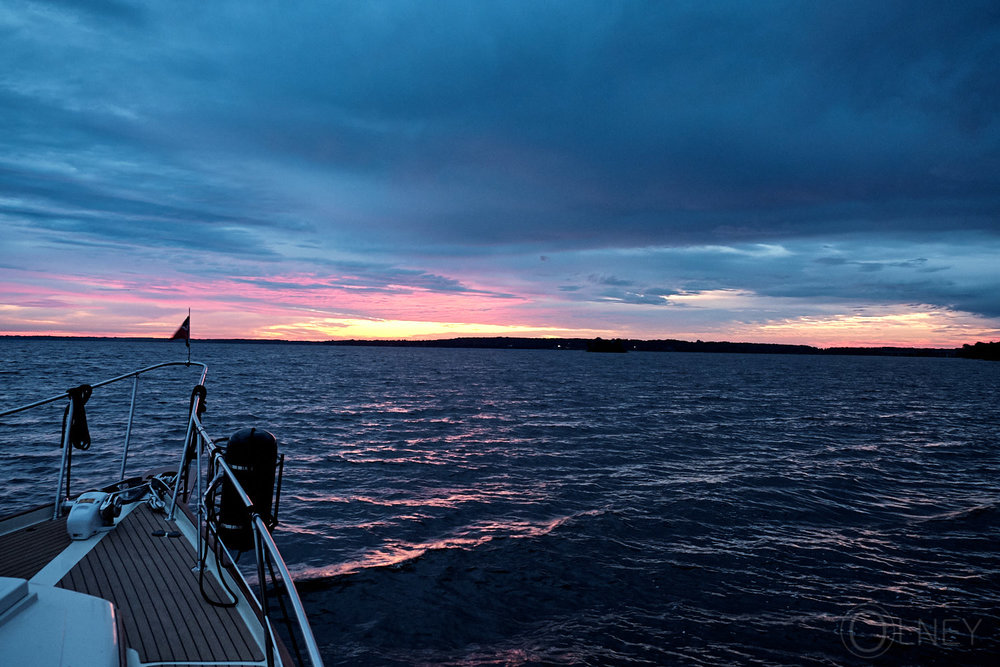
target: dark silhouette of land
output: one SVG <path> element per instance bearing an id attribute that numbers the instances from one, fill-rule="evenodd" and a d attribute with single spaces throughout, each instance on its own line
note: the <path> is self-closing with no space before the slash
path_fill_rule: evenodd
<path id="1" fill-rule="evenodd" d="M 995 361 L 1000 361 L 1000 342 L 992 342 L 988 343 L 978 342 L 973 345 L 966 344 L 957 350 L 957 356 L 965 358 L 990 360 Z"/>
<path id="2" fill-rule="evenodd" d="M 692 352 L 715 353 L 819 355 L 904 356 L 911 357 L 956 357 L 972 359 L 1000 360 L 1000 342 L 981 342 L 956 348 L 862 347 L 839 347 L 821 348 L 805 345 L 716 341 L 687 341 L 672 339 L 645 340 L 616 338 L 612 339 L 491 337 L 462 337 L 458 338 L 424 340 L 344 340 L 310 341 L 242 339 L 193 339 L 193 343 L 248 343 L 259 344 L 435 348 L 566 350 L 608 352 Z M 0 338 L 39 340 L 96 340 L 167 341 L 167 338 L 7 335 Z"/>
<path id="3" fill-rule="evenodd" d="M 622 339 L 603 340 L 600 336 L 595 339 L 587 341 L 586 348 L 588 352 L 609 353 L 626 353 L 628 350 L 625 343 Z"/>
<path id="4" fill-rule="evenodd" d="M 534 338 L 499 337 L 464 337 L 460 338 L 427 340 L 340 340 L 328 341 L 322 344 L 338 346 L 367 346 L 400 347 L 509 349 L 582 350 L 602 351 L 689 352 L 761 354 L 836 355 L 946 357 L 960 357 L 960 349 L 945 348 L 865 347 L 841 347 L 821 348 L 805 345 L 716 341 L 687 341 L 672 339 L 644 340 L 634 339 Z"/>

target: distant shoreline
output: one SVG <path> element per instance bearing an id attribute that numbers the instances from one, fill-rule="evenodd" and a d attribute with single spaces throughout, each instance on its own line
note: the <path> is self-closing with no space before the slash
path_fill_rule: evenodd
<path id="1" fill-rule="evenodd" d="M 717 341 L 687 341 L 672 339 L 643 340 L 635 339 L 611 339 L 621 342 L 627 351 L 662 352 L 692 352 L 758 354 L 833 355 L 990 358 L 995 359 L 1000 343 L 978 343 L 957 348 L 873 347 L 836 347 L 822 348 L 806 345 Z M 593 339 L 575 338 L 477 337 L 459 337 L 444 339 L 422 340 L 343 340 L 309 341 L 227 338 L 193 339 L 196 344 L 248 344 L 341 346 L 490 349 L 568 350 L 584 351 Z M 41 340 L 82 340 L 99 341 L 114 340 L 144 342 L 172 342 L 164 337 L 111 337 L 89 336 L 13 335 L 2 335 L 0 339 Z"/>

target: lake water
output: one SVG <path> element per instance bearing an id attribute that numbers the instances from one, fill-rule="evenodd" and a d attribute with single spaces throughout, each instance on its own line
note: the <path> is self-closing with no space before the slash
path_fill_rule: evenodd
<path id="1" fill-rule="evenodd" d="M 611 355 L 548 351 L 422 349 L 195 343 L 193 358 L 209 363 L 207 428 L 222 437 L 251 424 L 274 432 L 287 459 L 277 540 L 298 583 L 328 664 L 412 665 L 993 664 L 1000 649 L 1000 423 L 996 410 L 1000 364 L 955 359 L 646 353 Z M 0 398 L 7 407 L 184 354 L 183 343 L 0 340 Z M 52 500 L 62 407 L 0 425 L 0 502 L 8 509 Z M 138 472 L 177 448 L 194 373 L 180 369 L 184 384 L 140 383 L 138 419 L 157 417 L 135 435 L 130 468 Z M 125 423 L 112 413 L 129 403 L 128 382 L 96 391 L 87 408 L 95 447 L 74 457 L 74 485 L 87 486 L 98 451 L 119 451 Z"/>

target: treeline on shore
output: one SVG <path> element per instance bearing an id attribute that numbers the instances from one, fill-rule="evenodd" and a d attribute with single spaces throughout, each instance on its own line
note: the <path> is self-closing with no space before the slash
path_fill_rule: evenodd
<path id="1" fill-rule="evenodd" d="M 374 340 L 360 339 L 317 341 L 301 341 L 242 339 L 195 339 L 195 343 L 237 343 L 388 347 L 500 349 L 567 350 L 606 352 L 624 352 L 631 351 L 765 354 L 895 356 L 922 357 L 956 357 L 974 359 L 1000 360 L 1000 342 L 978 342 L 972 345 L 966 344 L 959 348 L 859 347 L 838 347 L 822 348 L 806 345 L 713 341 L 687 341 L 672 339 L 644 340 L 615 338 L 611 339 L 500 337 L 461 337 L 457 338 L 422 340 Z M 166 340 L 159 338 L 133 338 L 7 335 L 0 338 L 25 339 L 39 339 L 159 341 Z"/>
<path id="2" fill-rule="evenodd" d="M 978 343 L 957 348 L 858 347 L 838 347 L 822 348 L 806 345 L 710 341 L 687 341 L 671 339 L 655 340 L 622 339 L 544 338 L 491 337 L 464 337 L 448 339 L 422 340 L 339 340 L 327 341 L 323 344 L 338 346 L 367 346 L 445 348 L 520 349 L 615 351 L 697 352 L 718 353 L 828 355 L 898 356 L 923 357 L 957 357 L 996 360 L 1000 355 L 1000 342 Z"/>
<path id="3" fill-rule="evenodd" d="M 957 356 L 965 358 L 976 359 L 982 359 L 996 361 L 1000 361 L 1000 342 L 978 342 L 973 345 L 966 344 L 957 350 Z"/>

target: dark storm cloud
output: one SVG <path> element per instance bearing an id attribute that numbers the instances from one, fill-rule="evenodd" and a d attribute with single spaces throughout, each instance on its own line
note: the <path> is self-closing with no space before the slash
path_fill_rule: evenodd
<path id="1" fill-rule="evenodd" d="M 756 272 L 737 268 L 721 271 L 734 279 L 731 286 L 736 284 L 762 295 L 813 300 L 834 300 L 872 303 L 925 304 L 992 317 L 1000 316 L 1000 275 L 993 267 L 995 259 L 988 250 L 980 253 L 970 253 L 965 257 L 958 255 L 932 260 L 925 257 L 886 260 L 843 257 L 821 257 L 810 260 L 807 256 L 795 255 L 770 263 L 768 272 Z M 864 252 L 851 249 L 859 255 L 885 253 L 879 250 Z M 966 239 L 969 247 L 975 247 L 977 239 Z M 824 267 L 819 271 L 811 270 L 809 264 Z"/>
<path id="2" fill-rule="evenodd" d="M 4 113 L 26 136 L 33 126 L 61 129 L 48 141 L 145 142 L 150 151 L 166 132 L 173 140 L 198 142 L 204 149 L 369 175 L 390 188 L 403 186 L 394 216 L 377 224 L 413 242 L 467 246 L 525 243 L 573 247 L 767 240 L 878 228 L 886 232 L 934 231 L 945 225 L 994 231 L 1000 204 L 1000 93 L 992 57 L 1000 46 L 1000 11 L 995 3 L 963 3 L 946 9 L 937 3 L 898 2 L 788 3 L 434 3 L 389 2 L 307 4 L 278 8 L 217 5 L 183 19 L 160 12 L 106 46 L 133 50 L 119 62 L 74 45 L 109 74 L 121 74 L 137 84 L 141 99 L 132 98 L 103 79 L 71 91 L 84 102 L 34 113 Z M 95 102 L 99 92 L 105 102 L 139 110 L 136 118 L 113 118 Z M 119 3 L 83 3 L 80 11 L 121 13 Z M 371 225 L 370 219 L 330 221 L 346 227 Z"/>
<path id="3" fill-rule="evenodd" d="M 591 274 L 588 278 L 591 282 L 602 285 L 615 286 L 629 286 L 633 284 L 633 280 L 625 280 L 614 276 L 600 275 L 595 275 Z"/>
<path id="4" fill-rule="evenodd" d="M 110 21 L 133 25 L 141 25 L 145 18 L 142 7 L 130 2 L 120 2 L 116 0 L 45 0 L 38 5 L 50 5 L 55 8 L 60 8 L 92 19 L 96 21 Z"/>
<path id="5" fill-rule="evenodd" d="M 314 276 L 297 281 L 275 280 L 261 277 L 237 278 L 235 281 L 275 290 L 306 290 L 321 291 L 333 289 L 347 289 L 354 293 L 366 292 L 375 293 L 410 293 L 416 290 L 441 293 L 456 293 L 514 299 L 513 295 L 470 288 L 455 279 L 416 270 L 408 270 L 383 265 L 352 263 L 331 263 L 325 264 L 334 272 L 327 276 Z"/>
<path id="6" fill-rule="evenodd" d="M 744 293 L 769 298 L 794 300 L 804 305 L 892 304 L 906 306 L 920 304 L 996 317 L 1000 312 L 1000 274 L 995 270 L 996 256 L 987 237 L 963 237 L 954 247 L 929 244 L 868 246 L 849 241 L 818 248 L 811 242 L 797 242 L 781 246 L 712 246 L 618 252 L 602 260 L 613 273 L 580 276 L 582 282 L 553 286 L 574 302 L 616 302 L 675 307 L 688 305 L 684 298 L 710 292 Z M 938 256 L 905 256 L 910 249 Z"/>
<path id="7" fill-rule="evenodd" d="M 102 188 L 85 185 L 63 175 L 33 172 L 27 169 L 11 169 L 0 166 L 0 220 L 30 220 L 40 242 L 93 247 L 124 247 L 189 249 L 195 242 L 200 250 L 235 255 L 250 255 L 262 259 L 278 256 L 247 230 L 261 223 L 189 207 L 179 207 L 138 198 L 126 191 L 110 192 Z"/>
<path id="8" fill-rule="evenodd" d="M 292 277 L 339 272 L 359 290 L 407 289 L 502 296 L 518 280 L 578 305 L 585 300 L 672 306 L 672 295 L 735 289 L 811 302 L 870 301 L 935 304 L 990 316 L 1000 314 L 1000 284 L 981 259 L 1000 244 L 1000 99 L 995 60 L 1000 48 L 1000 5 L 994 2 L 699 2 L 295 2 L 12 2 L 0 10 L 0 37 L 6 65 L 0 95 L 0 218 L 19 230 L 19 248 L 38 243 L 161 250 L 212 254 L 211 272 L 226 273 L 225 255 L 235 256 L 232 274 L 246 276 L 248 260 L 282 265 L 246 279 L 277 291 Z M 645 248 L 678 252 L 634 259 Z"/>
<path id="9" fill-rule="evenodd" d="M 731 235 L 749 241 L 880 227 L 884 231 L 933 231 L 946 224 L 991 230 L 998 210 L 997 92 L 991 55 L 998 45 L 997 10 L 989 2 L 942 9 L 939 5 L 911 3 L 756 3 L 734 6 L 668 3 L 574 4 L 569 12 L 566 5 L 444 5 L 448 11 L 428 13 L 410 4 L 329 17 L 329 28 L 298 37 L 305 54 L 323 54 L 311 68 L 295 57 L 268 62 L 269 51 L 254 51 L 261 59 L 243 70 L 259 73 L 288 96 L 313 99 L 330 113 L 262 135 L 276 147 L 300 147 L 309 158 L 388 172 L 425 183 L 450 182 L 440 195 L 467 198 L 470 205 L 455 213 L 433 204 L 398 219 L 401 233 L 451 243 L 564 242 L 585 247 L 609 243 L 689 243 Z"/>

